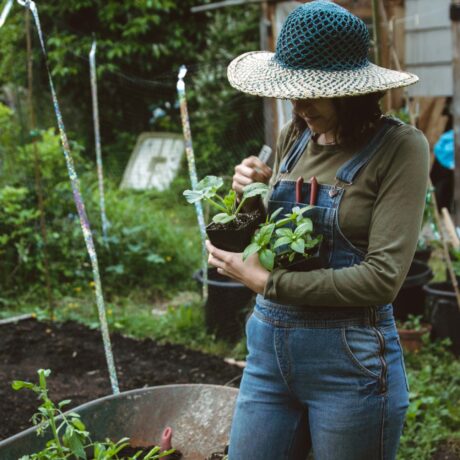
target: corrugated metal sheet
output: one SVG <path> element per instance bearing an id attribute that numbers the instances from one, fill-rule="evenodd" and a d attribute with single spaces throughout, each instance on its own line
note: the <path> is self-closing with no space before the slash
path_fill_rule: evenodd
<path id="1" fill-rule="evenodd" d="M 450 0 L 405 0 L 405 23 L 406 37 L 405 66 L 407 70 L 416 74 L 420 77 L 420 82 L 409 88 L 409 95 L 414 96 L 451 96 L 453 92 L 452 57 L 452 39 L 451 24 L 449 16 L 449 10 Z"/>

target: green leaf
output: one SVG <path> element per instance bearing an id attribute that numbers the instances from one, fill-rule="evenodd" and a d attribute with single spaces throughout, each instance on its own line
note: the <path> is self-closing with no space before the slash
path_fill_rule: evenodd
<path id="1" fill-rule="evenodd" d="M 12 382 L 12 388 L 15 390 L 19 390 L 24 388 L 33 390 L 35 389 L 35 385 L 33 383 L 22 381 L 18 381 L 16 380 Z"/>
<path id="2" fill-rule="evenodd" d="M 253 183 L 249 184 L 243 188 L 243 198 L 245 199 L 250 198 L 256 196 L 263 196 L 267 194 L 268 190 L 268 185 L 263 183 L 255 182 L 257 183 Z"/>
<path id="3" fill-rule="evenodd" d="M 205 196 L 203 192 L 202 191 L 186 190 L 183 193 L 183 195 L 186 199 L 188 203 L 193 204 L 205 198 Z"/>
<path id="4" fill-rule="evenodd" d="M 276 222 L 276 226 L 278 227 L 282 227 L 288 224 L 294 220 L 292 217 L 287 217 L 282 219 L 281 219 Z M 288 215 L 290 216 L 289 213 Z"/>
<path id="5" fill-rule="evenodd" d="M 308 221 L 305 222 L 297 226 L 295 230 L 294 229 L 294 234 L 297 236 L 301 236 L 305 234 L 306 233 L 311 233 L 313 229 L 313 225 L 311 220 L 309 218 Z"/>
<path id="6" fill-rule="evenodd" d="M 244 261 L 251 255 L 255 253 L 261 249 L 261 247 L 259 244 L 255 243 L 252 243 L 246 247 L 243 253 L 243 261 Z"/>
<path id="7" fill-rule="evenodd" d="M 73 433 L 68 439 L 68 445 L 74 455 L 78 458 L 85 459 L 87 458 L 83 444 L 79 437 L 76 433 Z"/>
<path id="8" fill-rule="evenodd" d="M 276 210 L 270 215 L 269 220 L 271 222 L 273 222 L 276 218 L 281 212 L 285 208 L 281 207 Z"/>
<path id="9" fill-rule="evenodd" d="M 290 244 L 292 241 L 292 239 L 288 237 L 282 237 L 278 239 L 277 239 L 273 247 L 275 249 L 281 246 Z"/>
<path id="10" fill-rule="evenodd" d="M 305 243 L 303 239 L 299 239 L 294 241 L 293 241 L 290 246 L 292 250 L 298 253 L 303 254 L 305 249 Z"/>
<path id="11" fill-rule="evenodd" d="M 236 218 L 236 216 L 227 214 L 225 213 L 220 213 L 216 215 L 215 215 L 212 220 L 214 223 L 225 224 L 229 222 L 230 222 Z"/>
<path id="12" fill-rule="evenodd" d="M 294 213 L 298 215 L 302 215 L 306 212 L 314 208 L 315 207 L 311 205 L 307 205 L 307 206 L 301 208 L 299 207 L 294 207 L 292 211 Z"/>
<path id="13" fill-rule="evenodd" d="M 293 232 L 291 229 L 287 228 L 281 228 L 276 230 L 276 233 L 278 236 L 289 237 L 291 240 L 293 236 Z"/>
<path id="14" fill-rule="evenodd" d="M 262 226 L 258 232 L 257 242 L 262 246 L 264 246 L 268 245 L 275 229 L 275 224 L 267 224 L 263 226 Z"/>
<path id="15" fill-rule="evenodd" d="M 268 271 L 272 271 L 274 266 L 275 254 L 274 252 L 268 249 L 263 249 L 263 250 L 259 252 L 259 260 L 262 266 L 268 270 Z"/>
<path id="16" fill-rule="evenodd" d="M 236 192 L 234 190 L 230 190 L 227 195 L 223 198 L 225 205 L 226 209 L 230 212 L 232 212 L 234 210 L 236 202 L 237 196 Z"/>

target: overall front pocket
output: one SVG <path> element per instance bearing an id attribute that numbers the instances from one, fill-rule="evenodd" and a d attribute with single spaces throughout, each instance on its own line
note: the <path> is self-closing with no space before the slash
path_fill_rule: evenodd
<path id="1" fill-rule="evenodd" d="M 381 356 L 383 355 L 381 341 L 373 328 L 369 327 L 347 327 L 342 329 L 342 341 L 346 352 L 351 362 L 356 368 L 360 370 L 363 375 L 376 379 L 380 379 L 383 371 L 382 361 Z"/>

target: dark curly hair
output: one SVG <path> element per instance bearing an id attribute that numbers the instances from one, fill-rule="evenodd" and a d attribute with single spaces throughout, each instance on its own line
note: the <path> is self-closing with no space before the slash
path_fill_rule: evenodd
<path id="1" fill-rule="evenodd" d="M 385 92 L 376 92 L 368 94 L 356 96 L 333 98 L 332 101 L 336 110 L 338 122 L 335 131 L 335 142 L 346 147 L 352 147 L 358 145 L 371 135 L 375 129 L 376 124 L 382 115 L 381 107 L 379 103 Z M 305 121 L 297 114 L 293 111 L 293 122 L 296 128 L 299 133 L 304 131 L 307 125 Z"/>

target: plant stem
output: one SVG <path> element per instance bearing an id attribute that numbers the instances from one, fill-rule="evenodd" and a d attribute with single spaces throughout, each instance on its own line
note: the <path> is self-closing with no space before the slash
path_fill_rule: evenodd
<path id="1" fill-rule="evenodd" d="M 246 198 L 243 198 L 239 204 L 235 212 L 235 214 L 238 214 L 243 205 L 246 200 Z"/>
<path id="2" fill-rule="evenodd" d="M 50 424 L 54 439 L 55 440 L 58 451 L 60 458 L 65 459 L 66 457 L 63 451 L 62 446 L 60 442 L 55 421 L 54 414 L 53 404 L 51 400 L 49 400 L 46 396 L 46 404 L 52 406 L 48 408 L 47 407 L 48 416 Z"/>
<path id="3" fill-rule="evenodd" d="M 222 206 L 221 205 L 210 198 L 206 198 L 206 202 L 207 201 L 212 205 L 216 207 L 218 209 L 227 214 L 228 214 L 228 212 L 226 208 Z"/>

